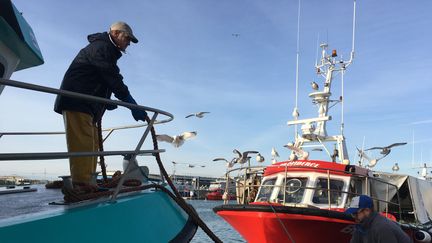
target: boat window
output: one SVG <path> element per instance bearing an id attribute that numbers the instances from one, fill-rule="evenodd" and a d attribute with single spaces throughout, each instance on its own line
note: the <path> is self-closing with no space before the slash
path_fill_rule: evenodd
<path id="1" fill-rule="evenodd" d="M 264 181 L 260 187 L 260 190 L 256 201 L 259 202 L 265 202 L 269 201 L 271 194 L 274 188 L 275 183 L 277 178 L 272 178 L 274 179 L 269 179 Z"/>
<path id="2" fill-rule="evenodd" d="M 317 181 L 316 188 L 313 197 L 312 202 L 318 204 L 328 204 L 329 202 L 328 186 L 328 182 L 327 178 L 318 178 Z M 342 197 L 342 192 L 344 184 L 345 183 L 341 180 L 330 179 L 330 203 L 339 205 L 341 203 Z"/>
<path id="3" fill-rule="evenodd" d="M 356 178 L 353 178 L 350 180 L 349 189 L 350 194 L 348 196 L 349 202 L 351 199 L 351 198 L 355 197 L 355 196 L 363 194 L 362 189 L 362 181 L 360 179 Z"/>
<path id="4" fill-rule="evenodd" d="M 308 178 L 286 178 L 286 185 L 281 187 L 279 191 L 278 200 L 279 202 L 290 203 L 299 203 L 302 201 L 307 181 Z M 284 199 L 284 194 L 285 196 L 285 201 L 283 201 Z"/>

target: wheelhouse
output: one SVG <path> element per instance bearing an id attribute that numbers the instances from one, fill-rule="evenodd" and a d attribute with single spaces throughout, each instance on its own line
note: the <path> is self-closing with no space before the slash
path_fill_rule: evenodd
<path id="1" fill-rule="evenodd" d="M 271 166 L 266 169 L 263 179 L 254 203 L 273 203 L 291 206 L 318 207 L 319 208 L 336 208 L 343 209 L 346 203 L 351 196 L 361 194 L 366 190 L 366 184 L 364 179 L 368 173 L 362 168 L 321 161 L 297 161 L 295 162 L 281 162 Z M 357 168 L 357 173 L 353 173 Z"/>

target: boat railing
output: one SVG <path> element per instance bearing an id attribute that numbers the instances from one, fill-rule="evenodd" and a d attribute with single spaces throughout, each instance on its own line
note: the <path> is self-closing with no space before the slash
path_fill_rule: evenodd
<path id="1" fill-rule="evenodd" d="M 385 203 L 385 210 L 383 211 L 387 216 L 389 213 L 389 205 L 392 205 L 398 208 L 397 212 L 390 212 L 393 213 L 397 213 L 400 219 L 402 219 L 402 209 L 401 209 L 399 192 L 397 186 L 391 183 L 375 177 L 344 170 L 340 170 L 329 168 L 313 168 L 314 172 L 321 172 L 326 173 L 327 183 L 327 187 L 325 188 L 317 186 L 313 187 L 305 186 L 299 186 L 291 185 L 290 187 L 295 189 L 296 191 L 301 189 L 318 190 L 322 190 L 327 192 L 328 201 L 328 209 L 332 209 L 332 194 L 347 195 L 350 197 L 358 196 L 364 194 L 368 194 L 370 183 L 372 180 L 386 185 L 386 189 L 385 200 L 371 194 L 371 198 L 376 202 Z M 332 179 L 332 173 L 347 174 L 354 178 L 364 179 L 366 184 L 366 189 L 365 193 L 358 193 L 349 191 L 349 187 L 347 191 L 336 189 L 332 189 L 330 183 L 330 179 Z M 311 167 L 303 166 L 285 166 L 285 170 L 284 183 L 281 185 L 263 185 L 261 182 L 257 184 L 249 183 L 250 184 L 242 183 L 240 184 L 236 183 L 236 189 L 242 191 L 241 200 L 236 200 L 241 204 L 247 204 L 251 202 L 245 199 L 245 195 L 246 191 L 256 191 L 257 194 L 259 187 L 263 188 L 265 187 L 272 188 L 279 187 L 285 192 L 287 185 L 287 180 L 289 169 L 311 169 Z M 251 177 L 254 172 L 262 174 L 265 167 L 259 166 L 255 167 L 250 167 L 237 168 L 226 172 L 226 176 L 227 180 L 234 177 L 230 177 L 229 173 L 236 171 L 245 170 L 240 180 L 246 178 L 244 181 Z M 394 187 L 397 198 L 397 202 L 392 202 L 389 195 L 390 187 Z M 286 204 L 286 193 L 283 194 L 283 199 L 279 203 Z M 271 203 L 269 197 L 267 202 Z M 252 201 L 256 200 L 256 197 L 252 199 Z M 254 168 L 257 170 L 251 170 Z M 258 196 L 258 194 L 254 195 Z"/>
<path id="2" fill-rule="evenodd" d="M 174 117 L 173 115 L 165 111 L 149 107 L 129 103 L 125 102 L 107 99 L 89 95 L 68 91 L 42 86 L 18 81 L 0 78 L 0 85 L 3 85 L 28 90 L 65 96 L 98 103 L 121 106 L 129 108 L 153 113 L 153 114 L 146 124 L 142 124 L 132 127 L 140 127 L 147 126 L 137 145 L 134 150 L 110 151 L 88 152 L 54 152 L 32 153 L 0 153 L 0 161 L 25 160 L 38 160 L 63 159 L 73 157 L 101 156 L 126 155 L 130 156 L 129 162 L 124 174 L 128 174 L 134 163 L 137 167 L 136 155 L 152 155 L 156 153 L 166 152 L 162 149 L 142 150 L 141 148 L 150 131 L 154 124 L 166 123 L 172 121 Z M 0 132 L 0 137 L 6 135 L 35 135 L 60 134 L 60 132 Z M 124 175 L 119 183 L 112 198 L 114 201 L 118 193 L 125 177 Z M 108 129 L 109 133 L 104 139 L 105 140 L 114 130 L 126 129 L 131 126 L 125 126 Z M 164 119 L 155 121 L 159 114 L 163 115 Z"/>
<path id="3" fill-rule="evenodd" d="M 244 167 L 236 168 L 228 170 L 225 175 L 226 181 L 227 181 L 226 185 L 225 192 L 229 192 L 233 190 L 231 190 L 232 183 L 228 183 L 233 180 L 236 182 L 234 183 L 236 194 L 237 202 L 239 203 L 246 204 L 255 199 L 255 195 L 258 190 L 260 180 L 266 166 L 246 166 Z M 230 176 L 236 172 L 237 172 L 237 176 Z M 228 203 L 228 200 L 225 200 L 225 203 Z M 259 179 L 258 181 L 255 179 Z"/>

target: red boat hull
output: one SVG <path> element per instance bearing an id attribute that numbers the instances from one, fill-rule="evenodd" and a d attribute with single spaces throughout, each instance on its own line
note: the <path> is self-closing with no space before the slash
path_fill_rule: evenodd
<path id="1" fill-rule="evenodd" d="M 342 212 L 312 208 L 304 208 L 283 206 L 271 205 L 224 205 L 214 208 L 214 211 L 236 229 L 249 243 L 282 242 L 311 243 L 311 242 L 330 243 L 339 243 L 349 242 L 355 227 L 354 221 L 347 215 Z M 409 236 L 413 238 L 413 231 L 410 229 L 404 229 Z"/>
<path id="2" fill-rule="evenodd" d="M 245 206 L 239 205 L 226 205 L 214 208 L 214 210 L 217 214 L 225 219 L 230 224 L 250 243 L 277 242 L 290 242 L 303 243 L 318 242 L 322 243 L 349 242 L 354 228 L 354 223 L 352 220 L 344 219 L 345 216 L 339 212 L 328 211 L 334 214 L 339 214 L 340 218 L 331 218 L 324 216 L 318 216 L 301 214 L 295 213 L 296 209 L 292 213 L 282 212 L 275 212 L 282 208 L 289 208 L 278 206 L 266 206 L 268 207 L 249 205 Z"/>
<path id="3" fill-rule="evenodd" d="M 214 191 L 207 193 L 206 198 L 208 200 L 223 200 L 223 193 L 222 195 L 221 191 Z M 235 200 L 236 198 L 236 196 L 231 194 L 229 196 L 229 200 Z"/>

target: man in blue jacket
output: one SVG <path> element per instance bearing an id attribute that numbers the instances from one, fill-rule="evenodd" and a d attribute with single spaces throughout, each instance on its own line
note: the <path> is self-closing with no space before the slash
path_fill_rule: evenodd
<path id="1" fill-rule="evenodd" d="M 60 89 L 106 98 L 110 98 L 112 93 L 120 100 L 134 104 L 136 104 L 129 91 L 127 86 L 123 83 L 123 78 L 117 65 L 117 61 L 122 55 L 130 44 L 130 42 L 137 43 L 138 41 L 134 35 L 130 26 L 123 22 L 116 22 L 110 26 L 109 32 L 98 33 L 92 34 L 87 37 L 89 44 L 81 50 L 74 59 L 65 74 Z M 55 104 L 54 110 L 63 115 L 66 133 L 67 147 L 69 152 L 91 152 L 99 150 L 98 132 L 96 124 L 102 116 L 106 109 L 114 108 L 101 103 L 91 102 L 74 98 L 58 95 Z M 76 157 L 70 159 L 70 169 L 73 185 L 89 184 L 93 173 L 95 172 L 97 163 L 97 157 Z M 134 120 L 145 121 L 147 115 L 145 111 L 131 109 Z"/>
<path id="2" fill-rule="evenodd" d="M 357 224 L 350 243 L 410 243 L 412 241 L 396 222 L 390 220 L 374 211 L 373 202 L 371 198 L 365 195 L 361 195 L 352 198 L 350 206 L 345 212 L 352 215 Z"/>

